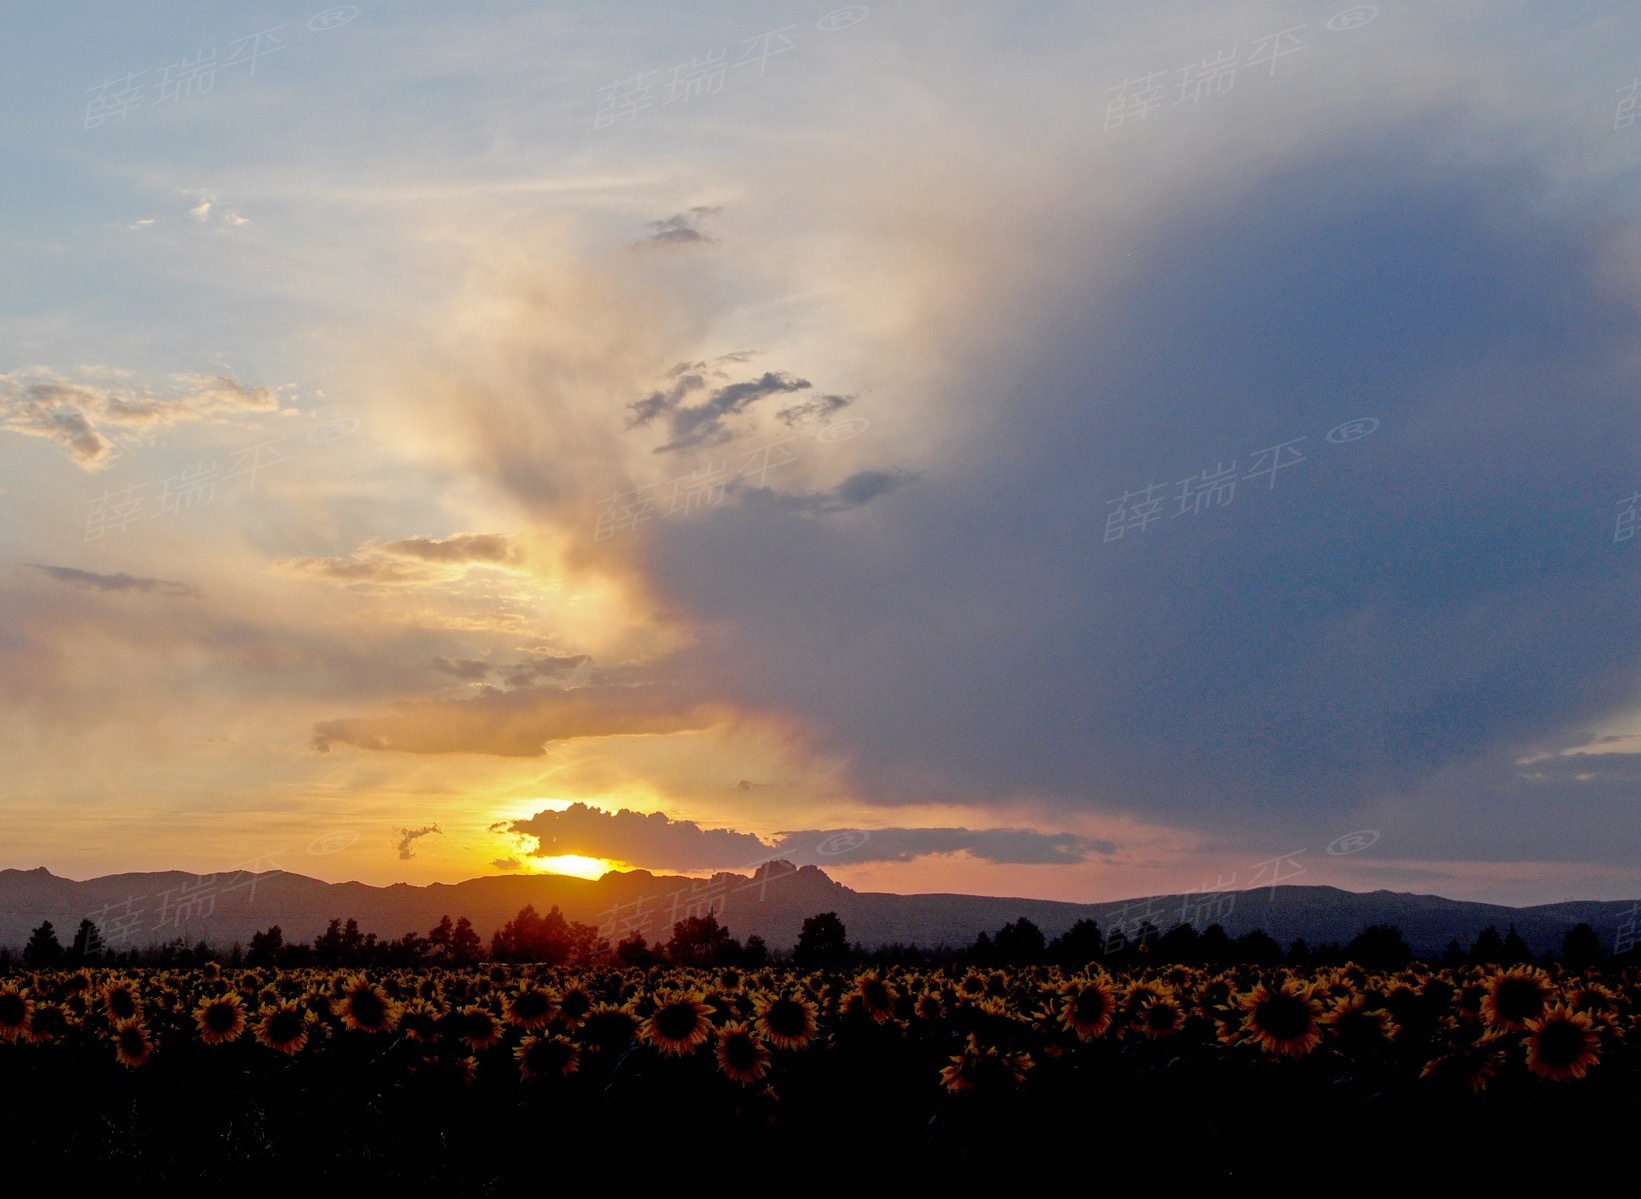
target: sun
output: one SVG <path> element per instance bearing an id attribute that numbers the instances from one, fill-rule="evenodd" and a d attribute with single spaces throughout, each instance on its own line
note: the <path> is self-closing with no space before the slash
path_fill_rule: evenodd
<path id="1" fill-rule="evenodd" d="M 531 856 L 525 859 L 533 869 L 541 872 L 596 880 L 609 871 L 618 869 L 618 864 L 607 859 L 572 854 L 538 857 Z"/>

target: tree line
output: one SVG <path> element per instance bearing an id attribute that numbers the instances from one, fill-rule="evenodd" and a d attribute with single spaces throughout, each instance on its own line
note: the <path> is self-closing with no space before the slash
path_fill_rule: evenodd
<path id="1" fill-rule="evenodd" d="M 483 961 L 589 964 L 759 967 L 776 961 L 814 970 L 881 964 L 932 965 L 968 963 L 976 966 L 1166 964 L 1205 966 L 1356 963 L 1370 969 L 1399 969 L 1417 958 L 1395 924 L 1365 926 L 1348 944 L 1308 945 L 1302 937 L 1284 947 L 1260 929 L 1231 938 L 1217 922 L 1198 932 L 1189 922 L 1161 931 L 1147 921 L 1134 930 L 1103 932 L 1096 921 L 1083 918 L 1052 939 L 1025 916 L 979 936 L 967 947 L 892 944 L 870 949 L 851 941 L 836 912 L 818 913 L 804 921 L 798 941 L 788 952 L 773 951 L 756 933 L 740 941 L 710 913 L 675 922 L 670 940 L 652 946 L 635 930 L 613 946 L 591 925 L 567 919 L 556 905 L 544 916 L 528 904 L 484 942 L 467 917 L 444 916 L 425 936 L 412 931 L 395 940 L 360 931 L 356 918 L 334 918 L 313 942 L 287 941 L 278 924 L 255 933 L 246 947 L 236 942 L 225 955 L 201 941 L 190 947 L 181 938 L 141 950 L 109 948 L 93 920 L 83 918 L 68 946 L 62 946 L 49 920 L 34 929 L 18 960 L 9 949 L 0 949 L 0 968 L 76 966 L 80 964 L 186 966 L 221 960 L 232 966 L 320 967 L 470 965 Z M 1564 935 L 1560 953 L 1534 954 L 1512 924 L 1504 935 L 1488 924 L 1467 948 L 1454 939 L 1439 960 L 1441 966 L 1559 964 L 1576 971 L 1602 964 L 1610 958 L 1591 926 L 1581 922 Z M 1635 964 L 1635 950 L 1612 958 L 1615 965 Z"/>

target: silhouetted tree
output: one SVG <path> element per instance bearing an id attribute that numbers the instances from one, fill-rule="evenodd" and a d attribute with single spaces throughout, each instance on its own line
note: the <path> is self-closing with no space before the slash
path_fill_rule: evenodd
<path id="1" fill-rule="evenodd" d="M 451 961 L 458 965 L 466 965 L 479 961 L 483 955 L 483 943 L 479 934 L 473 927 L 468 917 L 462 916 L 456 922 L 450 936 L 449 951 Z M 571 929 L 584 929 L 589 926 L 572 924 Z"/>
<path id="2" fill-rule="evenodd" d="M 1201 936 L 1188 921 L 1171 928 L 1158 939 L 1156 949 L 1158 959 L 1169 963 L 1192 964 L 1200 961 L 1199 941 Z"/>
<path id="3" fill-rule="evenodd" d="M 245 962 L 251 966 L 268 966 L 277 964 L 285 948 L 281 927 L 273 924 L 269 929 L 255 933 L 250 939 Z"/>
<path id="4" fill-rule="evenodd" d="M 47 920 L 33 930 L 23 950 L 23 961 L 25 965 L 33 967 L 43 967 L 55 965 L 63 958 L 64 951 L 57 938 L 53 925 Z"/>
<path id="5" fill-rule="evenodd" d="M 596 927 L 577 922 L 567 921 L 555 904 L 546 916 L 539 915 L 532 905 L 525 905 L 515 918 L 493 934 L 490 955 L 494 960 L 554 964 L 585 961 L 589 959 L 598 940 Z"/>
<path id="6" fill-rule="evenodd" d="M 1471 961 L 1478 964 L 1498 964 L 1502 959 L 1504 950 L 1502 937 L 1494 924 L 1488 924 L 1477 936 L 1469 951 Z"/>
<path id="7" fill-rule="evenodd" d="M 1353 938 L 1347 947 L 1347 953 L 1353 961 L 1369 969 L 1380 970 L 1392 970 L 1404 968 L 1412 961 L 1413 953 L 1398 928 L 1394 924 L 1380 923 L 1366 927 Z"/>
<path id="8" fill-rule="evenodd" d="M 845 927 L 835 911 L 814 915 L 804 920 L 794 952 L 794 963 L 805 969 L 822 969 L 840 967 L 847 960 L 848 944 Z"/>
<path id="9" fill-rule="evenodd" d="M 1202 961 L 1209 966 L 1223 966 L 1229 964 L 1236 955 L 1235 947 L 1223 926 L 1216 922 L 1203 930 L 1197 946 Z"/>
<path id="10" fill-rule="evenodd" d="M 1047 945 L 1045 936 L 1037 925 L 1022 915 L 1017 920 L 1007 923 L 1000 928 L 993 939 L 993 950 L 999 962 L 1010 965 L 1027 965 L 1042 961 L 1046 954 Z"/>
<path id="11" fill-rule="evenodd" d="M 88 918 L 83 918 L 78 927 L 66 955 L 67 960 L 74 962 L 91 962 L 99 959 L 105 947 L 103 938 L 95 923 Z"/>
<path id="12" fill-rule="evenodd" d="M 1468 956 L 1459 941 L 1455 938 L 1450 940 L 1443 955 L 1443 965 L 1447 967 L 1456 967 L 1466 964 L 1469 960 Z"/>
<path id="13" fill-rule="evenodd" d="M 658 959 L 655 953 L 650 949 L 642 932 L 635 929 L 618 943 L 614 950 L 617 961 L 626 966 L 646 967 L 655 964 Z"/>
<path id="14" fill-rule="evenodd" d="M 1501 962 L 1510 965 L 1528 964 L 1534 960 L 1531 949 L 1517 931 L 1512 921 L 1502 944 Z"/>
<path id="15" fill-rule="evenodd" d="M 1236 939 L 1234 952 L 1240 962 L 1249 964 L 1266 965 L 1279 963 L 1282 958 L 1281 946 L 1275 939 L 1262 930 L 1255 929 L 1243 934 Z"/>
<path id="16" fill-rule="evenodd" d="M 1566 968 L 1573 971 L 1580 971 L 1600 964 L 1605 955 L 1600 939 L 1591 926 L 1581 921 L 1564 935 L 1560 958 Z"/>
<path id="17" fill-rule="evenodd" d="M 1084 918 L 1078 920 L 1065 932 L 1051 942 L 1048 948 L 1048 954 L 1051 960 L 1061 965 L 1079 967 L 1095 961 L 1101 956 L 1104 947 L 1103 936 L 1097 923 L 1093 919 Z"/>
<path id="18" fill-rule="evenodd" d="M 742 963 L 749 968 L 761 967 L 767 964 L 769 960 L 769 952 L 765 940 L 757 934 L 751 934 L 745 940 L 742 952 Z"/>
<path id="19" fill-rule="evenodd" d="M 710 911 L 706 917 L 691 916 L 674 924 L 672 936 L 665 947 L 666 957 L 675 964 L 700 967 L 730 963 L 740 957 L 741 945 L 732 939 L 727 928 L 719 925 L 714 913 Z"/>

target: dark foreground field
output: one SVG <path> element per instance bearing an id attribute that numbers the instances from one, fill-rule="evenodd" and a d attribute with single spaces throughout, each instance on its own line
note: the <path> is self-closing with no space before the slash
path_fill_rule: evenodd
<path id="1" fill-rule="evenodd" d="M 1350 1180 L 1578 1180 L 1628 1160 L 1641 1089 L 1636 976 L 1479 967 L 1375 973 L 1348 966 L 1314 971 L 1164 968 L 1112 976 L 1099 969 L 903 970 L 797 973 L 783 970 L 563 969 L 520 966 L 354 972 L 319 970 L 45 971 L 0 978 L 0 1145 L 11 1172 L 37 1166 L 47 1179 L 163 1183 L 179 1194 L 226 1186 L 241 1194 L 432 1182 L 469 1195 L 568 1185 L 573 1178 L 722 1181 L 727 1189 L 796 1178 L 857 1185 L 892 1174 L 957 1184 L 995 1177 L 1030 1184 L 1072 1162 L 1084 1180 L 1256 1180 L 1270 1187 Z"/>

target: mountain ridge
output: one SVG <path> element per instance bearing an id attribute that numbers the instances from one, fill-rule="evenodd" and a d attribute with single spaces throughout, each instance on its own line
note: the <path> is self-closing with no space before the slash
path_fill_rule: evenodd
<path id="1" fill-rule="evenodd" d="M 704 880 L 647 871 L 609 872 L 597 880 L 550 874 L 480 876 L 457 883 L 407 884 L 329 883 L 287 870 L 196 875 L 180 871 L 129 872 L 78 881 L 55 875 L 44 867 L 0 869 L 0 946 L 20 948 L 33 928 L 48 919 L 65 944 L 82 918 L 92 918 L 111 948 L 142 948 L 178 939 L 224 949 L 276 924 L 288 941 L 311 941 L 334 919 L 357 919 L 360 931 L 393 941 L 412 931 L 425 934 L 442 916 L 467 917 L 484 939 L 527 904 L 596 926 L 612 943 L 636 930 L 652 945 L 667 941 L 675 921 L 711 912 L 738 938 L 758 934 L 775 950 L 794 945 L 804 919 L 822 911 L 837 911 L 852 941 L 870 947 L 894 943 L 930 948 L 963 946 L 1015 919 L 1028 918 L 1052 939 L 1081 919 L 1094 919 L 1105 934 L 1135 938 L 1146 919 L 1160 932 L 1189 920 L 1198 930 L 1217 922 L 1233 937 L 1259 928 L 1284 945 L 1301 936 L 1308 944 L 1346 943 L 1368 924 L 1394 923 L 1418 954 L 1438 954 L 1454 939 L 1467 947 L 1488 923 L 1503 932 L 1511 923 L 1535 953 L 1560 950 L 1562 936 L 1579 922 L 1589 924 L 1609 951 L 1634 932 L 1638 905 L 1633 901 L 1574 901 L 1519 907 L 1395 891 L 1352 892 L 1329 886 L 1268 886 L 1236 891 L 1156 895 L 1093 903 L 938 892 L 905 894 L 855 891 L 811 866 L 766 861 L 749 876 L 723 870 Z"/>

